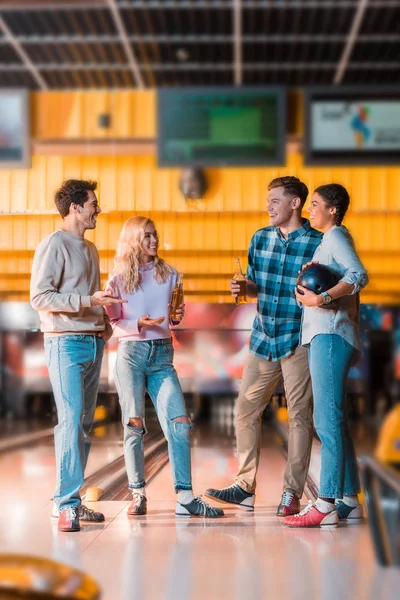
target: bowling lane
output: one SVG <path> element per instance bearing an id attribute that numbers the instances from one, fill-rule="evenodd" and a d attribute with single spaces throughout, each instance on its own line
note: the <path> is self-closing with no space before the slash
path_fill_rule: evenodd
<path id="1" fill-rule="evenodd" d="M 275 513 L 281 494 L 281 484 L 285 465 L 274 430 L 267 425 L 264 429 L 256 507 L 254 514 L 232 507 L 225 507 L 226 517 L 218 520 L 190 519 L 175 519 L 174 512 L 176 497 L 173 490 L 170 466 L 166 466 L 148 486 L 148 516 L 128 519 L 124 506 L 104 530 L 83 552 L 80 558 L 82 567 L 98 579 L 103 587 L 104 599 L 132 598 L 132 590 L 143 599 L 164 598 L 200 599 L 243 598 L 282 598 L 308 600 L 362 598 L 376 598 L 375 590 L 385 590 L 384 599 L 395 599 L 400 581 L 400 572 L 376 567 L 367 526 L 342 527 L 334 531 L 286 529 Z M 193 442 L 193 477 L 195 494 L 203 493 L 209 486 L 222 487 L 232 483 L 237 468 L 227 406 L 218 422 L 196 425 Z M 100 503 L 106 514 L 110 503 Z"/>
<path id="2" fill-rule="evenodd" d="M 131 599 L 133 595 L 144 599 L 165 598 L 171 599 L 276 598 L 308 600 L 362 598 L 396 599 L 400 583 L 400 572 L 391 569 L 383 570 L 375 564 L 367 526 L 342 527 L 332 531 L 286 529 L 275 513 L 280 497 L 285 462 L 274 430 L 267 423 L 264 428 L 255 513 L 250 513 L 231 507 L 226 507 L 226 517 L 218 520 L 190 519 L 176 519 L 174 512 L 176 498 L 169 464 L 148 485 L 148 513 L 146 517 L 128 518 L 126 512 L 127 502 L 113 501 L 93 503 L 92 507 L 103 511 L 107 517 L 104 524 L 83 526 L 80 533 L 70 534 L 60 533 L 49 518 L 54 471 L 54 466 L 48 458 L 53 448 L 42 449 L 36 461 L 43 473 L 30 472 L 26 467 L 15 473 L 15 480 L 25 477 L 25 484 L 7 480 L 10 487 L 0 517 L 1 536 L 0 551 L 24 552 L 53 558 L 72 565 L 93 575 L 103 588 L 103 600 Z M 231 484 L 236 470 L 235 446 L 233 434 L 232 403 L 221 399 L 220 410 L 214 410 L 213 421 L 196 424 L 193 439 L 193 477 L 195 494 L 201 494 L 209 486 L 220 487 Z M 104 462 L 108 452 L 103 442 L 94 441 L 92 461 Z M 117 445 L 118 428 L 109 435 L 110 446 Z"/>

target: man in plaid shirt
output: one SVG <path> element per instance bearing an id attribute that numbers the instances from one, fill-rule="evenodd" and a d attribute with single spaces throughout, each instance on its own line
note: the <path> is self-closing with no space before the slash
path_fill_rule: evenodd
<path id="1" fill-rule="evenodd" d="M 270 216 L 271 226 L 260 229 L 253 235 L 248 252 L 247 295 L 257 299 L 257 312 L 253 325 L 250 343 L 250 353 L 245 365 L 237 404 L 236 417 L 237 447 L 239 468 L 233 485 L 223 489 L 207 489 L 206 495 L 216 500 L 237 505 L 247 510 L 254 510 L 257 469 L 260 455 L 262 414 L 279 380 L 283 377 L 289 417 L 288 459 L 284 477 L 283 495 L 277 513 L 280 517 L 298 513 L 308 470 L 313 431 L 311 382 L 308 364 L 307 349 L 299 345 L 302 311 L 296 301 L 294 290 L 298 273 L 304 264 L 312 260 L 315 251 L 321 242 L 322 234 L 311 227 L 309 222 L 300 216 L 308 194 L 307 186 L 294 176 L 278 177 L 270 183 L 267 210 Z M 230 280 L 231 294 L 236 297 L 240 291 L 236 280 Z"/>

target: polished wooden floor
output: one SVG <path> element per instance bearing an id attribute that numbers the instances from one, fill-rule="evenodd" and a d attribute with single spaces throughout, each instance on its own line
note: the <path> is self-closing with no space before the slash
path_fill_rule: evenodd
<path id="1" fill-rule="evenodd" d="M 217 520 L 189 519 L 176 519 L 174 515 L 175 498 L 169 464 L 148 485 L 148 516 L 129 520 L 126 514 L 127 502 L 98 502 L 90 506 L 106 513 L 105 524 L 84 526 L 81 532 L 72 534 L 60 533 L 50 519 L 54 466 L 53 448 L 51 442 L 0 456 L 0 551 L 33 554 L 52 558 L 72 565 L 92 575 L 103 588 L 103 600 L 158 599 L 263 599 L 314 600 L 366 599 L 393 600 L 399 598 L 400 570 L 379 568 L 375 562 L 367 525 L 346 526 L 330 531 L 286 529 L 275 515 L 276 507 L 280 499 L 284 461 L 273 432 L 267 428 L 264 433 L 255 513 L 250 513 L 227 507 L 225 518 Z M 198 428 L 193 441 L 193 477 L 196 494 L 202 494 L 207 487 L 220 487 L 232 484 L 236 467 L 231 419 L 225 419 Z M 88 467 L 88 474 L 121 452 L 118 427 L 94 443 Z"/>

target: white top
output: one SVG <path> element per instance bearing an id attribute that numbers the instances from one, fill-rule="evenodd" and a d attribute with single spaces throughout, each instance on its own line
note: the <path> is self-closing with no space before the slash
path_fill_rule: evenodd
<path id="1" fill-rule="evenodd" d="M 171 334 L 169 329 L 168 308 L 178 277 L 178 273 L 175 268 L 165 283 L 158 283 L 154 277 L 154 263 L 150 262 L 140 265 L 141 282 L 138 289 L 131 294 L 126 294 L 119 276 L 113 276 L 106 285 L 106 289 L 119 293 L 120 297 L 128 301 L 124 304 L 117 304 L 105 307 L 113 328 L 113 335 L 119 339 L 139 341 L 170 338 Z M 138 325 L 138 318 L 149 313 L 151 319 L 165 316 L 165 320 L 159 325 L 142 327 L 139 332 Z"/>
<path id="2" fill-rule="evenodd" d="M 345 282 L 355 285 L 352 293 L 335 300 L 332 306 L 320 307 L 304 307 L 302 323 L 302 337 L 301 342 L 304 346 L 308 345 L 317 334 L 337 334 L 341 336 L 350 344 L 357 349 L 361 349 L 359 333 L 359 297 L 358 292 L 368 284 L 368 275 L 356 252 L 353 240 L 348 230 L 343 226 L 334 226 L 323 236 L 322 241 L 316 250 L 312 260 L 328 266 L 333 271 L 338 275 L 340 282 Z"/>

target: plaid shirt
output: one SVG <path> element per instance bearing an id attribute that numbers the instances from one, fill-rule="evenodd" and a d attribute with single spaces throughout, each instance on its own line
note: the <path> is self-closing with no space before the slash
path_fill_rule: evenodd
<path id="1" fill-rule="evenodd" d="M 254 320 L 250 342 L 250 351 L 257 356 L 274 361 L 279 360 L 293 353 L 294 349 L 299 345 L 302 313 L 302 309 L 298 305 L 294 294 L 294 290 L 299 271 L 304 264 L 312 259 L 315 251 L 321 242 L 322 234 L 311 227 L 308 220 L 304 220 L 303 226 L 289 234 L 286 240 L 283 236 L 278 227 L 266 227 L 259 230 L 255 233 L 250 243 L 248 254 L 247 278 L 255 283 L 257 287 L 257 313 Z"/>

